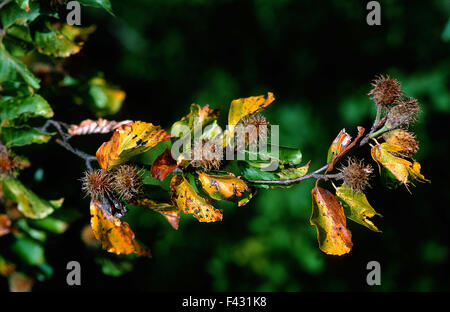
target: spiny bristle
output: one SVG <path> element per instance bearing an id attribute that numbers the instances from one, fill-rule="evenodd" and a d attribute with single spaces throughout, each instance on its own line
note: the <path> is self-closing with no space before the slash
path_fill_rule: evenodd
<path id="1" fill-rule="evenodd" d="M 129 165 L 122 165 L 112 172 L 114 177 L 113 184 L 114 190 L 117 191 L 120 197 L 121 198 L 127 201 L 131 200 L 137 195 L 142 192 L 143 186 L 141 177 L 143 172 L 135 166 Z"/>
<path id="2" fill-rule="evenodd" d="M 245 116 L 239 123 L 237 127 L 236 133 L 237 149 L 241 150 L 248 146 L 252 144 L 257 144 L 260 142 L 267 142 L 270 124 L 262 114 L 257 114 L 253 115 Z"/>
<path id="3" fill-rule="evenodd" d="M 411 97 L 405 98 L 397 102 L 398 104 L 392 108 L 390 110 L 387 116 L 386 124 L 392 129 L 402 127 L 406 127 L 410 125 L 408 124 L 414 123 L 417 119 L 417 114 L 421 111 L 417 100 Z"/>
<path id="4" fill-rule="evenodd" d="M 389 76 L 383 77 L 385 76 L 378 76 L 372 84 L 373 88 L 367 95 L 372 95 L 372 99 L 374 100 L 377 105 L 383 107 L 387 109 L 388 108 L 395 104 L 395 103 L 402 95 L 401 85 L 399 81 L 395 79 L 391 79 Z"/>
<path id="5" fill-rule="evenodd" d="M 86 171 L 84 176 L 81 180 L 82 182 L 82 189 L 85 193 L 93 198 L 98 200 L 102 198 L 106 195 L 111 193 L 113 189 L 112 183 L 112 179 L 110 175 L 107 171 L 100 169 L 92 171 Z"/>
<path id="6" fill-rule="evenodd" d="M 6 148 L 5 146 L 0 144 L 0 175 L 7 174 L 11 174 L 16 170 L 22 170 L 30 166 L 30 164 L 28 161 L 17 156 Z"/>
<path id="7" fill-rule="evenodd" d="M 396 129 L 387 132 L 383 134 L 383 138 L 387 143 L 395 145 L 402 148 L 403 154 L 404 156 L 411 157 L 416 154 L 419 148 L 419 145 L 414 135 L 411 133 L 401 129 Z"/>
<path id="8" fill-rule="evenodd" d="M 209 140 L 203 139 L 201 147 L 201 155 L 195 155 L 193 150 L 192 155 L 191 165 L 196 168 L 200 167 L 204 169 L 205 171 L 209 171 L 213 169 L 218 170 L 222 162 L 223 156 L 223 149 L 221 145 L 217 143 L 213 140 Z M 194 148 L 198 145 L 194 144 Z M 196 156 L 201 156 L 197 158 Z"/>
<path id="9" fill-rule="evenodd" d="M 370 165 L 366 165 L 361 161 L 352 158 L 348 158 L 348 162 L 346 166 L 339 168 L 340 173 L 341 171 L 343 181 L 352 191 L 357 192 L 361 192 L 365 189 L 370 186 L 369 180 L 373 171 L 373 169 Z"/>

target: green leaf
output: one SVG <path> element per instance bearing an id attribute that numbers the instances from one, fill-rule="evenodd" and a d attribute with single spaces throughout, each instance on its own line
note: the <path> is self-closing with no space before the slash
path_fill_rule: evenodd
<path id="1" fill-rule="evenodd" d="M 43 219 L 29 220 L 29 222 L 28 223 L 34 226 L 52 233 L 60 234 L 65 232 L 66 231 L 68 227 L 68 223 L 62 220 L 61 220 L 50 216 Z"/>
<path id="2" fill-rule="evenodd" d="M 256 158 L 256 160 L 246 160 L 250 165 L 261 168 L 265 167 L 272 161 L 276 161 L 282 164 L 293 165 L 297 165 L 301 163 L 302 159 L 302 154 L 300 149 L 270 144 L 267 149 L 267 151 L 260 151 L 259 149 L 255 151 L 247 150 L 242 151 L 251 158 Z"/>
<path id="3" fill-rule="evenodd" d="M 92 33 L 95 29 L 95 27 L 84 28 L 72 26 L 65 24 L 60 28 L 57 27 L 49 22 L 47 22 L 34 32 L 34 42 L 38 51 L 43 54 L 55 57 L 68 57 L 79 52 L 82 48 L 83 42 L 77 43 L 75 40 L 78 36 L 86 38 L 88 34 Z"/>
<path id="4" fill-rule="evenodd" d="M 130 272 L 133 268 L 133 264 L 130 262 L 126 260 L 121 261 L 119 260 L 114 260 L 104 257 L 97 257 L 96 256 L 95 261 L 101 268 L 103 274 L 110 276 L 117 277 L 121 276 L 126 273 Z"/>
<path id="5" fill-rule="evenodd" d="M 51 137 L 51 135 L 44 134 L 40 132 L 36 129 L 29 126 L 18 126 L 16 127 L 4 127 L 0 128 L 0 137 L 2 141 L 7 147 L 18 146 L 22 146 L 31 144 L 36 143 L 40 144 L 45 143 L 49 141 Z"/>
<path id="6" fill-rule="evenodd" d="M 4 45 L 0 41 L 0 83 L 8 81 L 16 81 L 20 77 L 30 86 L 35 89 L 39 89 L 40 85 L 39 86 L 40 80 L 36 77 L 27 68 L 23 63 L 13 56 L 5 49 Z"/>
<path id="7" fill-rule="evenodd" d="M 362 225 L 372 230 L 377 232 L 381 232 L 373 223 L 370 218 L 376 215 L 382 216 L 376 212 L 369 203 L 364 193 L 360 192 L 356 192 L 352 191 L 349 187 L 344 184 L 341 186 L 336 188 L 336 195 L 341 201 L 343 205 L 346 217 L 353 221 Z"/>
<path id="8" fill-rule="evenodd" d="M 42 199 L 35 194 L 30 190 L 23 185 L 19 180 L 15 178 L 10 176 L 2 177 L 2 186 L 4 194 L 6 198 L 17 202 L 19 211 L 26 217 L 33 219 L 41 219 L 46 217 L 52 213 L 58 207 L 51 201 L 47 201 Z"/>
<path id="9" fill-rule="evenodd" d="M 79 3 L 85 6 L 90 6 L 98 8 L 102 8 L 109 12 L 109 13 L 113 15 L 111 4 L 109 0 L 78 0 Z"/>
<path id="10" fill-rule="evenodd" d="M 18 24 L 23 25 L 27 24 L 29 22 L 33 21 L 42 14 L 40 6 L 38 2 L 32 2 L 29 8 L 31 10 L 27 11 L 21 9 L 18 5 L 14 3 L 10 3 L 1 9 L 0 15 L 2 22 L 3 28 L 6 29 L 10 26 L 14 24 Z"/>
<path id="11" fill-rule="evenodd" d="M 46 241 L 47 237 L 46 233 L 43 231 L 37 230 L 29 226 L 28 221 L 27 219 L 19 219 L 15 224 L 16 227 L 21 230 L 21 232 L 28 234 L 30 237 L 37 241 L 44 242 Z"/>
<path id="12" fill-rule="evenodd" d="M 89 87 L 89 96 L 90 100 L 88 104 L 93 111 L 99 116 L 114 114 L 120 110 L 122 103 L 126 96 L 125 92 L 115 87 L 108 84 L 102 77 L 96 77 L 91 79 L 88 83 Z"/>
<path id="13" fill-rule="evenodd" d="M 24 118 L 26 119 L 34 117 L 40 117 L 51 118 L 54 114 L 52 109 L 46 100 L 37 94 L 28 96 L 6 97 L 1 98 L 0 103 L 0 116 L 1 124 L 3 125 L 6 123 L 18 118 Z"/>
<path id="14" fill-rule="evenodd" d="M 29 12 L 30 10 L 30 3 L 33 1 L 31 0 L 15 0 L 15 1 L 21 9 L 26 11 Z"/>
<path id="15" fill-rule="evenodd" d="M 12 252 L 22 259 L 25 263 L 29 265 L 36 266 L 41 264 L 45 262 L 44 249 L 42 245 L 31 239 L 22 236 L 17 238 L 12 244 L 11 247 Z"/>

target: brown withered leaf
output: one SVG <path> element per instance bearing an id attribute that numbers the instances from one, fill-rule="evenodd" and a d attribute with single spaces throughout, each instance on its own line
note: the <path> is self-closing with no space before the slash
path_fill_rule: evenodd
<path id="1" fill-rule="evenodd" d="M 365 131 L 364 127 L 358 126 L 357 128 L 358 132 L 357 137 L 350 143 L 351 137 L 346 133 L 344 129 L 340 132 L 333 142 L 328 152 L 328 163 L 327 167 L 326 172 L 330 172 L 333 170 L 336 163 L 340 159 L 351 150 L 363 135 Z"/>
<path id="2" fill-rule="evenodd" d="M 34 280 L 30 277 L 22 273 L 18 272 L 13 272 L 9 277 L 9 284 L 10 292 L 29 292 L 31 291 L 34 284 Z"/>
<path id="3" fill-rule="evenodd" d="M 123 163 L 124 163 L 132 157 L 145 152 L 159 143 L 169 139 L 170 135 L 164 130 L 160 126 L 156 126 L 150 123 L 136 121 L 129 124 L 125 124 L 120 128 L 115 130 L 114 134 L 109 141 L 102 144 L 96 154 L 98 162 L 101 168 L 105 170 L 109 170 Z"/>
<path id="4" fill-rule="evenodd" d="M 0 237 L 7 234 L 11 232 L 11 221 L 8 216 L 9 215 L 4 214 L 0 214 Z"/>
<path id="5" fill-rule="evenodd" d="M 161 181 L 162 181 L 172 172 L 177 168 L 177 161 L 173 159 L 169 147 L 166 147 L 166 150 L 156 158 L 152 165 L 151 170 L 151 176 Z"/>
<path id="6" fill-rule="evenodd" d="M 199 222 L 212 222 L 221 221 L 223 217 L 222 211 L 216 208 L 205 198 L 196 193 L 194 189 L 184 177 L 176 174 L 172 179 L 170 188 L 171 190 L 171 198 L 174 205 L 187 214 L 192 214 Z"/>
<path id="7" fill-rule="evenodd" d="M 96 134 L 100 133 L 105 134 L 103 133 L 108 133 L 117 129 L 126 124 L 132 123 L 132 121 L 130 120 L 121 121 L 121 122 L 105 120 L 100 118 L 101 119 L 95 120 L 88 119 L 83 121 L 77 125 L 71 125 L 68 130 L 69 136 Z"/>
<path id="8" fill-rule="evenodd" d="M 176 230 L 178 229 L 180 214 L 180 210 L 172 204 L 159 202 L 146 198 L 141 198 L 133 201 L 129 203 L 130 205 L 147 207 L 159 213 L 164 216 L 171 226 Z"/>
<path id="9" fill-rule="evenodd" d="M 102 243 L 102 247 L 109 252 L 117 254 L 130 254 L 134 253 L 140 256 L 151 257 L 151 254 L 149 250 L 145 248 L 135 240 L 135 235 L 127 223 L 104 212 L 99 201 L 92 200 L 90 205 L 91 219 L 91 224 L 95 237 Z"/>
<path id="10" fill-rule="evenodd" d="M 228 200 L 237 199 L 239 200 L 238 205 L 241 206 L 245 205 L 251 199 L 252 195 L 251 191 L 247 184 L 242 180 L 230 173 L 225 175 L 212 175 L 199 171 L 197 171 L 202 187 L 209 196 L 214 199 L 219 200 Z"/>
<path id="11" fill-rule="evenodd" d="M 316 226 L 317 232 L 317 236 L 319 244 L 319 248 L 325 253 L 333 255 L 342 255 L 350 252 L 353 245 L 351 241 L 351 233 L 346 227 L 346 219 L 343 208 L 334 195 L 328 191 L 318 186 L 312 189 L 312 198 L 313 208 L 310 223 Z"/>

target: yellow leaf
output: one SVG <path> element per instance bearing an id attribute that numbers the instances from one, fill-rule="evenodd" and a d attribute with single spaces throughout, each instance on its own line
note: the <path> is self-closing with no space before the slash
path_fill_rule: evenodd
<path id="1" fill-rule="evenodd" d="M 196 193 L 194 189 L 186 179 L 183 176 L 177 175 L 172 178 L 171 183 L 171 196 L 173 204 L 176 206 L 186 214 L 192 214 L 198 221 L 203 222 L 212 222 L 221 221 L 223 217 L 221 210 L 213 208 L 215 207 L 209 203 L 208 200 Z"/>
<path id="2" fill-rule="evenodd" d="M 92 200 L 90 205 L 91 219 L 91 224 L 95 237 L 102 243 L 102 247 L 109 252 L 117 254 L 124 254 L 126 255 L 135 253 L 139 256 L 151 257 L 150 251 L 138 243 L 135 239 L 135 235 L 127 223 L 104 212 L 99 201 Z"/>
<path id="3" fill-rule="evenodd" d="M 305 175 L 308 171 L 310 163 L 310 160 L 307 164 L 301 167 L 295 168 L 284 168 L 280 170 L 281 171 L 276 174 L 282 179 L 292 179 L 299 178 Z"/>
<path id="4" fill-rule="evenodd" d="M 316 226 L 317 230 L 317 236 L 320 249 L 327 254 L 336 255 L 342 255 L 350 252 L 353 245 L 351 241 L 351 233 L 346 227 L 346 219 L 343 208 L 332 193 L 317 186 L 312 191 L 312 198 L 313 208 L 310 223 Z"/>
<path id="5" fill-rule="evenodd" d="M 394 156 L 393 153 L 397 153 L 402 151 L 401 147 L 387 143 L 382 143 L 376 145 L 372 147 L 371 152 L 372 158 L 377 162 L 379 166 L 381 165 L 387 169 L 396 179 L 406 185 L 411 181 L 411 179 L 423 182 L 429 182 L 420 172 L 420 164 L 417 162 L 412 162 L 400 157 Z M 381 166 L 379 169 L 381 170 Z"/>
<path id="6" fill-rule="evenodd" d="M 341 186 L 336 188 L 336 195 L 342 202 L 346 213 L 346 217 L 353 221 L 358 223 L 372 230 L 377 232 L 381 232 L 373 223 L 370 218 L 376 215 L 381 216 L 381 215 L 377 213 L 369 203 L 364 193 L 360 192 L 356 192 L 352 191 L 349 187 L 344 184 Z"/>
<path id="7" fill-rule="evenodd" d="M 255 114 L 261 111 L 275 100 L 272 92 L 268 92 L 267 99 L 264 98 L 264 95 L 237 99 L 232 101 L 229 112 L 228 123 L 228 130 L 226 133 L 226 143 L 228 144 L 234 135 L 235 128 L 241 119 L 249 115 Z"/>
<path id="8" fill-rule="evenodd" d="M 98 149 L 96 154 L 98 162 L 101 168 L 105 170 L 109 170 L 127 161 L 132 157 L 145 152 L 159 143 L 169 139 L 170 135 L 158 126 L 145 122 L 137 121 L 130 124 L 125 124 L 120 128 L 115 130 L 114 134 L 108 142 L 103 143 L 101 147 Z"/>
<path id="9" fill-rule="evenodd" d="M 241 206 L 245 205 L 249 201 L 252 196 L 251 190 L 245 182 L 237 177 L 230 173 L 225 175 L 210 175 L 200 171 L 197 171 L 202 187 L 209 196 L 214 199 L 221 200 L 230 200 L 235 198 L 239 199 L 238 205 Z"/>

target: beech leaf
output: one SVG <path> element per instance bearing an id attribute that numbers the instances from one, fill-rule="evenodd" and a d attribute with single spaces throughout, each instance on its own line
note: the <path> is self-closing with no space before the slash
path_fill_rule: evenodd
<path id="1" fill-rule="evenodd" d="M 58 201 L 47 201 L 42 199 L 35 194 L 30 190 L 23 185 L 19 180 L 15 178 L 10 176 L 2 177 L 2 186 L 5 197 L 18 203 L 18 210 L 26 217 L 33 219 L 40 219 L 44 218 L 52 213 L 56 209 L 60 207 L 63 199 L 61 199 Z"/>
<path id="2" fill-rule="evenodd" d="M 196 193 L 194 189 L 186 178 L 180 175 L 175 175 L 171 181 L 171 198 L 174 205 L 187 214 L 192 214 L 199 222 L 212 222 L 221 221 L 223 217 L 222 211 L 214 207 L 207 199 Z"/>
<path id="3" fill-rule="evenodd" d="M 376 215 L 381 216 L 379 213 L 377 213 L 369 203 L 364 193 L 360 192 L 356 192 L 352 191 L 349 187 L 344 184 L 341 186 L 336 188 L 336 195 L 341 201 L 343 205 L 345 213 L 347 218 L 368 228 L 372 230 L 377 232 L 381 232 L 373 223 L 370 218 Z"/>
<path id="4" fill-rule="evenodd" d="M 228 145 L 231 139 L 234 135 L 235 128 L 241 119 L 249 115 L 255 114 L 261 111 L 275 100 L 273 93 L 269 92 L 268 91 L 267 98 L 264 98 L 264 95 L 250 97 L 237 99 L 232 101 L 229 111 L 228 122 L 228 132 L 226 132 L 226 144 Z"/>
<path id="5" fill-rule="evenodd" d="M 140 256 L 151 257 L 150 251 L 144 247 L 135 240 L 135 235 L 129 226 L 128 223 L 123 221 L 104 212 L 99 201 L 92 200 L 90 204 L 91 220 L 91 226 L 95 236 L 102 244 L 102 248 L 112 253 L 119 254 L 124 254 L 126 255 L 134 253 Z"/>
<path id="6" fill-rule="evenodd" d="M 142 153 L 157 145 L 158 143 L 169 139 L 170 135 L 158 126 L 145 122 L 137 121 L 130 124 L 125 124 L 120 128 L 115 130 L 110 140 L 101 145 L 96 154 L 98 162 L 101 168 L 105 170 L 109 170 L 127 161 L 132 157 Z"/>
<path id="7" fill-rule="evenodd" d="M 215 175 L 207 174 L 201 171 L 197 171 L 203 190 L 212 198 L 218 200 L 229 200 L 238 199 L 238 205 L 242 206 L 249 202 L 253 195 L 250 189 L 246 183 L 242 180 L 230 173 L 223 175 Z"/>
<path id="8" fill-rule="evenodd" d="M 350 252 L 353 246 L 351 239 L 351 234 L 346 225 L 346 219 L 343 208 L 334 195 L 328 191 L 320 187 L 316 186 L 312 191 L 312 202 L 313 206 L 312 213 L 310 220 L 311 224 L 316 226 L 317 232 L 317 236 L 319 244 L 319 248 L 325 253 L 333 255 L 342 255 Z"/>
<path id="9" fill-rule="evenodd" d="M 371 153 L 372 157 L 377 163 L 381 173 L 381 166 L 387 169 L 397 180 L 406 185 L 412 181 L 429 182 L 420 172 L 421 167 L 419 163 L 415 161 L 410 161 L 401 157 L 395 156 L 395 153 L 401 152 L 403 149 L 400 147 L 387 143 L 375 144 L 377 145 L 372 146 Z"/>
<path id="10" fill-rule="evenodd" d="M 177 168 L 177 163 L 173 158 L 171 154 L 171 151 L 169 147 L 166 147 L 166 150 L 157 157 L 153 163 L 151 169 L 151 176 L 161 181 L 162 181 L 172 172 Z"/>

